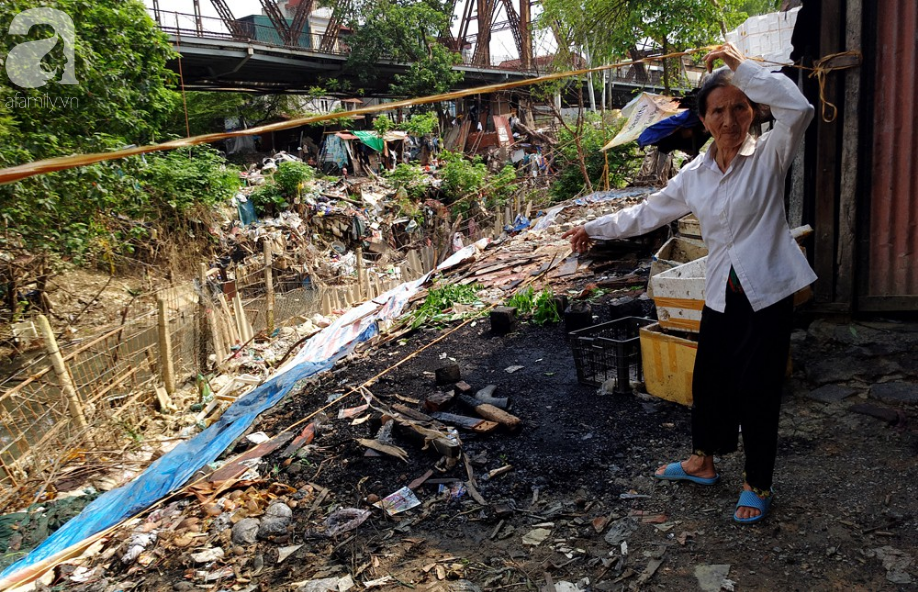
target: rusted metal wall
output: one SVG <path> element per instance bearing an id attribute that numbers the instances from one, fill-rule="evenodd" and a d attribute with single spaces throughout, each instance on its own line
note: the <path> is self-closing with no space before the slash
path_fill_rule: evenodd
<path id="1" fill-rule="evenodd" d="M 876 6 L 877 14 L 875 80 L 872 145 L 872 163 L 869 214 L 868 266 L 860 308 L 867 310 L 918 310 L 918 167 L 915 163 L 918 155 L 918 131 L 916 127 L 916 69 L 918 65 L 918 3 L 913 0 L 879 0 Z"/>

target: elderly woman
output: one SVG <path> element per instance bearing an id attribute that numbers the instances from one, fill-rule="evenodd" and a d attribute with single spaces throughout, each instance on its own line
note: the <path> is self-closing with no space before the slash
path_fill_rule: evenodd
<path id="1" fill-rule="evenodd" d="M 777 446 L 780 401 L 792 326 L 792 295 L 817 279 L 791 235 L 784 210 L 785 177 L 814 110 L 788 77 L 772 73 L 745 58 L 735 47 L 727 43 L 704 57 L 709 71 L 718 58 L 727 65 L 706 76 L 697 98 L 699 118 L 715 140 L 709 150 L 688 164 L 662 189 L 641 203 L 566 232 L 575 251 L 585 252 L 593 239 L 613 239 L 641 235 L 692 212 L 699 219 L 708 251 L 706 288 L 693 381 L 692 436 L 693 453 L 685 460 L 662 467 L 653 475 L 661 480 L 683 480 L 710 486 L 719 480 L 713 456 L 736 451 L 741 428 L 745 454 L 744 484 L 733 518 L 740 523 L 753 523 L 765 518 L 773 498 L 772 483 Z M 759 104 L 768 105 L 776 121 L 771 130 L 757 138 L 748 134 Z"/>

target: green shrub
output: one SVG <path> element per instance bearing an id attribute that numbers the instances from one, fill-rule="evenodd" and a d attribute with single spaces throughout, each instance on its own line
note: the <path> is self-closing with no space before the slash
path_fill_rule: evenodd
<path id="1" fill-rule="evenodd" d="M 269 181 L 264 184 L 257 187 L 248 197 L 252 201 L 258 215 L 273 215 L 290 206 L 277 184 Z"/>
<path id="2" fill-rule="evenodd" d="M 170 208 L 176 214 L 182 214 L 196 204 L 211 205 L 222 202 L 233 196 L 241 184 L 238 174 L 233 170 L 227 168 L 221 154 L 208 146 L 197 146 L 189 150 L 183 149 L 150 155 L 146 156 L 147 166 L 140 169 L 136 174 L 150 197 L 151 204 L 168 217 Z"/>
<path id="3" fill-rule="evenodd" d="M 438 129 L 439 125 L 438 117 L 436 111 L 430 111 L 413 115 L 400 127 L 405 131 L 414 136 L 422 136 L 433 133 Z"/>
<path id="4" fill-rule="evenodd" d="M 518 189 L 516 169 L 510 165 L 505 165 L 500 172 L 489 177 L 487 181 L 487 189 L 485 190 L 486 204 L 488 208 L 503 207 L 511 197 Z"/>
<path id="5" fill-rule="evenodd" d="M 292 199 L 299 195 L 303 183 L 313 179 L 315 176 L 315 169 L 306 163 L 300 162 L 281 162 L 273 176 L 275 182 L 285 197 Z"/>
<path id="6" fill-rule="evenodd" d="M 444 195 L 444 202 L 449 204 L 457 200 L 476 193 L 485 185 L 485 180 L 488 176 L 487 166 L 482 162 L 480 157 L 476 156 L 470 161 L 463 154 L 446 151 L 442 151 L 440 155 L 441 166 L 439 174 L 442 181 L 441 188 Z"/>
<path id="7" fill-rule="evenodd" d="M 387 132 L 394 128 L 395 124 L 387 115 L 381 115 L 373 119 L 373 127 L 377 134 L 381 137 Z"/>
<path id="8" fill-rule="evenodd" d="M 394 170 L 385 173 L 386 177 L 393 186 L 397 189 L 404 189 L 407 193 L 408 197 L 416 201 L 422 199 L 425 195 L 429 187 L 430 182 L 430 178 L 419 165 L 399 163 Z"/>

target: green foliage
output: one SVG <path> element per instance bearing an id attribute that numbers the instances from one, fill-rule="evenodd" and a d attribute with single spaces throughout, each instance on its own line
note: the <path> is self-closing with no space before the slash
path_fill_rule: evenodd
<path id="1" fill-rule="evenodd" d="M 591 55 L 593 63 L 608 63 L 624 58 L 649 39 L 665 53 L 703 47 L 722 42 L 721 25 L 731 30 L 747 18 L 746 9 L 757 9 L 776 4 L 774 0 L 657 0 L 651 2 L 640 2 L 632 0 L 583 0 L 577 3 L 566 0 L 544 0 L 538 22 L 541 28 L 552 31 L 558 39 L 563 39 L 560 53 Z M 672 72 L 680 71 L 678 61 L 667 62 L 667 85 Z"/>
<path id="2" fill-rule="evenodd" d="M 411 164 L 399 163 L 394 170 L 384 173 L 389 182 L 397 189 L 402 188 L 406 191 L 408 197 L 416 201 L 421 199 L 425 196 L 430 184 L 430 178 L 419 165 Z"/>
<path id="3" fill-rule="evenodd" d="M 461 55 L 449 51 L 437 40 L 448 35 L 452 14 L 453 3 L 448 0 L 355 0 L 347 3 L 339 2 L 338 8 L 347 11 L 349 23 L 356 31 L 347 39 L 351 50 L 344 69 L 361 84 L 370 85 L 376 83 L 379 61 L 384 60 L 410 64 L 408 72 L 403 75 L 397 75 L 389 90 L 395 94 L 413 97 L 445 92 L 462 79 L 463 74 L 452 70 L 452 66 L 461 62 Z"/>
<path id="4" fill-rule="evenodd" d="M 432 111 L 429 112 L 414 114 L 401 126 L 403 130 L 414 136 L 422 136 L 436 132 L 439 127 L 439 121 L 436 113 Z"/>
<path id="5" fill-rule="evenodd" d="M 450 90 L 464 78 L 463 72 L 454 70 L 453 67 L 463 62 L 460 54 L 451 52 L 445 47 L 435 43 L 431 43 L 428 48 L 428 52 L 415 58 L 404 75 L 396 73 L 393 77 L 394 81 L 390 86 L 390 90 L 393 94 L 402 95 L 410 98 L 444 93 Z"/>
<path id="6" fill-rule="evenodd" d="M 217 151 L 207 146 L 197 146 L 190 150 L 185 149 L 162 153 L 156 153 L 146 157 L 147 165 L 135 171 L 135 177 L 141 181 L 149 198 L 146 203 L 150 206 L 150 212 L 136 211 L 132 215 L 139 216 L 146 214 L 157 215 L 161 217 L 167 216 L 171 213 L 183 214 L 196 204 L 210 205 L 224 201 L 233 196 L 241 184 L 237 173 L 225 166 L 223 159 Z"/>
<path id="7" fill-rule="evenodd" d="M 554 293 L 548 288 L 536 294 L 531 286 L 517 292 L 507 300 L 506 306 L 516 308 L 519 316 L 531 316 L 531 322 L 538 325 L 560 322 L 561 318 L 557 305 L 554 299 Z"/>
<path id="8" fill-rule="evenodd" d="M 524 316 L 529 315 L 533 307 L 533 297 L 534 291 L 532 287 L 527 287 L 516 292 L 507 300 L 506 305 L 508 307 L 516 308 L 519 315 Z"/>
<path id="9" fill-rule="evenodd" d="M 268 215 L 273 215 L 289 207 L 289 204 L 285 198 L 279 186 L 275 183 L 271 181 L 267 181 L 262 185 L 259 186 L 247 197 L 252 201 L 257 213 L 261 216 Z"/>
<path id="10" fill-rule="evenodd" d="M 133 144 L 145 144 L 166 139 L 181 107 L 180 95 L 169 89 L 176 76 L 165 64 L 176 55 L 166 35 L 158 30 L 141 2 L 133 0 L 94 3 L 83 0 L 56 0 L 52 5 L 70 16 L 75 26 L 74 66 L 77 84 L 58 83 L 67 62 L 61 42 L 43 59 L 42 68 L 56 75 L 44 86 L 30 90 L 16 86 L 0 73 L 0 166 L 6 167 L 47 158 L 77 154 L 112 151 Z M 152 219 L 179 214 L 194 203 L 217 201 L 235 186 L 234 175 L 225 171 L 215 152 L 195 149 L 192 160 L 187 151 L 107 162 L 35 177 L 0 187 L 0 223 L 3 227 L 0 248 L 16 244 L 33 251 L 52 251 L 75 257 L 130 248 L 125 244 L 141 226 L 124 230 L 123 218 Z M 12 19 L 21 11 L 49 4 L 40 0 L 8 0 L 0 4 L 0 30 L 7 32 Z M 39 25 L 25 35 L 0 35 L 0 56 L 6 56 L 16 43 L 50 38 L 51 28 Z M 185 136 L 184 115 L 175 130 Z"/>
<path id="11" fill-rule="evenodd" d="M 549 289 L 545 289 L 535 297 L 532 322 L 536 324 L 541 325 L 548 323 L 557 323 L 561 321 L 561 314 L 557 303 L 554 299 L 554 295 Z"/>
<path id="12" fill-rule="evenodd" d="M 465 286 L 446 283 L 431 288 L 423 304 L 411 314 L 411 328 L 417 328 L 425 324 L 439 325 L 466 317 L 479 315 L 484 306 L 476 294 L 482 288 L 479 284 L 465 285 Z M 475 307 L 473 311 L 466 312 L 457 312 L 452 310 L 456 304 Z"/>
<path id="13" fill-rule="evenodd" d="M 444 203 L 450 203 L 476 193 L 484 186 L 488 173 L 487 167 L 477 155 L 469 161 L 462 153 L 444 151 L 440 153 L 441 166 L 438 175 L 442 179 L 441 189 L 444 194 Z"/>
<path id="14" fill-rule="evenodd" d="M 380 115 L 373 120 L 373 127 L 377 134 L 381 137 L 390 130 L 394 128 L 395 124 L 387 115 Z"/>
<path id="15" fill-rule="evenodd" d="M 599 114 L 588 113 L 580 126 L 572 124 L 559 130 L 558 139 L 558 148 L 555 154 L 555 166 L 559 172 L 550 189 L 552 201 L 561 201 L 575 196 L 585 191 L 586 186 L 580 165 L 577 147 L 578 139 L 582 149 L 586 167 L 593 189 L 598 191 L 602 186 L 602 178 L 607 156 L 609 165 L 609 181 L 611 189 L 625 186 L 627 179 L 639 169 L 641 158 L 634 142 L 608 150 L 606 156 L 600 149 L 613 138 L 623 123 L 622 119 L 610 125 L 602 121 Z"/>
<path id="16" fill-rule="evenodd" d="M 282 162 L 273 176 L 273 179 L 284 196 L 291 200 L 299 195 L 304 183 L 311 180 L 315 177 L 315 169 L 306 163 L 300 162 Z"/>
<path id="17" fill-rule="evenodd" d="M 486 207 L 490 208 L 503 207 L 511 197 L 518 189 L 517 171 L 510 165 L 505 165 L 497 174 L 491 175 L 487 182 L 488 187 L 485 192 L 486 198 Z"/>

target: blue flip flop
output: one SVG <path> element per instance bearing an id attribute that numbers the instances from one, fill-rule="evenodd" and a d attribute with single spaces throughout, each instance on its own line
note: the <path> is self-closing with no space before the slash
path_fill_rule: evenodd
<path id="1" fill-rule="evenodd" d="M 675 462 L 667 465 L 662 474 L 653 473 L 654 478 L 661 480 L 676 481 L 688 481 L 702 485 L 713 485 L 717 483 L 719 479 L 719 475 L 709 478 L 699 477 L 691 475 L 685 472 L 681 465 L 681 462 Z"/>
<path id="2" fill-rule="evenodd" d="M 765 498 L 760 497 L 752 491 L 746 490 L 742 491 L 737 504 L 736 511 L 741 507 L 747 507 L 760 510 L 760 514 L 756 516 L 748 518 L 739 518 L 735 510 L 734 515 L 734 521 L 741 524 L 750 524 L 758 522 L 764 519 L 767 515 L 774 496 L 773 494 Z"/>

